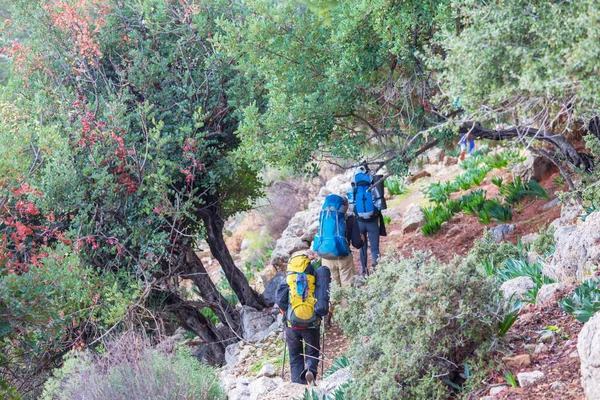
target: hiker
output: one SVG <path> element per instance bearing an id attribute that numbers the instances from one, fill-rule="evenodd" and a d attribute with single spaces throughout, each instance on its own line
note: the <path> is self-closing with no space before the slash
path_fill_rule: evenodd
<path id="1" fill-rule="evenodd" d="M 322 267 L 315 269 L 305 252 L 296 252 L 289 258 L 286 279 L 277 289 L 277 304 L 284 315 L 286 341 L 289 353 L 292 382 L 303 384 L 312 384 L 317 376 L 320 353 L 320 331 L 321 319 L 329 313 L 329 292 L 331 279 L 329 267 Z"/>
<path id="2" fill-rule="evenodd" d="M 467 134 L 462 135 L 460 140 L 459 143 L 461 148 L 460 161 L 464 160 L 467 153 L 470 154 L 473 152 L 475 145 L 475 141 L 469 138 L 467 141 L 467 136 L 469 136 L 468 132 Z"/>
<path id="3" fill-rule="evenodd" d="M 319 219 L 319 229 L 313 243 L 313 249 L 322 259 L 322 264 L 330 269 L 333 282 L 342 287 L 348 287 L 353 285 L 355 271 L 350 244 L 358 250 L 364 245 L 359 230 L 357 218 L 352 214 L 348 214 L 349 203 L 346 197 L 334 194 L 326 196 Z M 327 329 L 329 324 L 329 318 L 325 318 L 325 324 Z M 340 306 L 345 307 L 346 303 L 344 299 Z"/>
<path id="4" fill-rule="evenodd" d="M 385 202 L 383 196 L 383 185 L 381 181 L 381 175 L 375 175 L 372 179 L 367 165 L 364 164 L 357 168 L 353 183 L 354 213 L 357 218 L 360 235 L 365 238 L 365 242 L 360 251 L 360 257 L 362 269 L 362 277 L 368 273 L 367 265 L 368 253 L 366 238 L 371 251 L 372 263 L 372 269 L 375 270 L 379 256 L 379 236 L 386 236 L 385 226 L 381 210 L 385 209 Z"/>

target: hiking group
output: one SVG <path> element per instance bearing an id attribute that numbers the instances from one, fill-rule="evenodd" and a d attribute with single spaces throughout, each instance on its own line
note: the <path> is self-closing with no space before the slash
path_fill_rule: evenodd
<path id="1" fill-rule="evenodd" d="M 385 228 L 381 210 L 385 209 L 382 179 L 381 175 L 371 175 L 367 166 L 363 163 L 355 172 L 351 187 L 344 197 L 333 193 L 325 198 L 319 218 L 319 228 L 313 243 L 312 252 L 302 251 L 292 254 L 288 262 L 285 281 L 277 288 L 277 304 L 284 315 L 286 344 L 289 354 L 292 383 L 312 384 L 316 378 L 323 344 L 320 337 L 329 327 L 333 309 L 330 305 L 329 297 L 331 281 L 337 286 L 348 287 L 354 285 L 355 275 L 354 261 L 352 256 L 351 245 L 360 251 L 361 271 L 363 276 L 367 275 L 368 246 L 371 250 L 372 270 L 376 268 L 377 261 L 379 257 L 379 236 L 385 236 Z M 343 300 L 339 307 L 347 306 Z"/>

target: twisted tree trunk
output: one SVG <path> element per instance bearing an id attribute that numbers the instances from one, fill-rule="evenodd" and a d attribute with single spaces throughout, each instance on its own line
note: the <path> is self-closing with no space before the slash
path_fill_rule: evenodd
<path id="1" fill-rule="evenodd" d="M 224 222 L 220 214 L 218 206 L 210 206 L 201 215 L 207 234 L 207 241 L 212 254 L 219 262 L 225 274 L 225 276 L 242 305 L 250 306 L 258 310 L 268 307 L 268 303 L 263 297 L 252 289 L 243 273 L 236 266 L 223 238 Z"/>

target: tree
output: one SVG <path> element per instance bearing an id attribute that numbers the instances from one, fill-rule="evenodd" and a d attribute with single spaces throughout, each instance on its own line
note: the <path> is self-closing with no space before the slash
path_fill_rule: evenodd
<path id="1" fill-rule="evenodd" d="M 433 129 L 446 119 L 431 101 L 437 89 L 419 53 L 429 44 L 439 26 L 448 23 L 450 1 L 391 1 L 316 2 L 304 3 L 254 0 L 246 2 L 248 11 L 239 19 L 221 21 L 225 34 L 217 38 L 222 50 L 230 52 L 237 61 L 237 66 L 265 99 L 245 108 L 240 131 L 250 153 L 261 147 L 265 162 L 298 166 L 307 165 L 322 153 L 328 158 L 357 159 L 365 156 L 365 148 L 378 150 L 370 159 L 389 166 L 394 173 L 404 170 L 411 159 L 434 145 L 449 132 Z"/>
<path id="2" fill-rule="evenodd" d="M 53 0 L 16 2 L 16 15 L 29 26 L 31 39 L 13 58 L 16 69 L 15 76 L 23 86 L 23 97 L 13 91 L 11 101 L 16 105 L 35 103 L 42 110 L 43 126 L 54 126 L 65 145 L 42 154 L 44 160 L 35 178 L 45 195 L 39 202 L 40 207 L 66 219 L 69 231 L 84 263 L 91 266 L 102 279 L 111 274 L 124 277 L 121 283 L 134 282 L 142 286 L 142 299 L 135 304 L 155 305 L 156 309 L 173 312 L 185 327 L 199 335 L 210 346 L 209 361 L 223 363 L 225 346 L 240 335 L 240 315 L 215 287 L 195 251 L 198 238 L 205 237 L 241 303 L 261 309 L 267 304 L 250 286 L 233 261 L 223 242 L 223 221 L 229 215 L 248 209 L 262 193 L 262 184 L 256 172 L 237 152 L 239 142 L 234 132 L 238 124 L 235 105 L 246 101 L 244 93 L 238 91 L 240 79 L 230 67 L 231 61 L 215 51 L 209 39 L 218 29 L 214 22 L 217 17 L 228 18 L 233 11 L 227 2 L 204 2 Z M 178 288 L 180 278 L 191 278 L 201 294 L 201 300 L 188 300 Z M 225 325 L 219 328 L 201 313 L 209 307 Z M 98 339 L 95 332 L 84 339 L 90 343 Z"/>

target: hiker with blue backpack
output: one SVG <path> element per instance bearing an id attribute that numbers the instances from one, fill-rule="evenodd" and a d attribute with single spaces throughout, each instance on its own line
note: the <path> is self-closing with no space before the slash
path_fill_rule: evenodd
<path id="1" fill-rule="evenodd" d="M 362 276 L 368 275 L 368 255 L 367 240 L 371 251 L 372 265 L 372 269 L 375 269 L 380 254 L 379 247 L 379 236 L 386 236 L 385 225 L 381 211 L 386 208 L 385 201 L 383 195 L 383 184 L 381 175 L 371 176 L 368 166 L 365 163 L 358 167 L 354 176 L 352 187 L 348 193 L 353 198 L 353 209 L 358 222 L 359 233 L 364 239 L 365 243 L 360 251 L 360 257 L 362 269 Z"/>
<path id="2" fill-rule="evenodd" d="M 358 249 L 362 247 L 363 243 L 356 217 L 352 214 L 348 214 L 349 203 L 347 198 L 332 193 L 325 198 L 319 218 L 319 228 L 313 243 L 313 249 L 322 259 L 322 265 L 330 268 L 333 283 L 343 287 L 348 287 L 354 284 L 355 270 L 350 245 Z M 326 328 L 329 324 L 329 319 L 326 317 Z M 345 300 L 340 306 L 345 307 Z"/>
<path id="3" fill-rule="evenodd" d="M 279 285 L 277 292 L 277 305 L 284 314 L 286 343 L 289 353 L 292 382 L 303 384 L 312 384 L 316 378 L 317 374 L 321 351 L 320 340 L 321 319 L 329 314 L 329 294 L 331 279 L 329 268 L 322 266 L 316 269 L 305 252 L 296 252 L 289 258 L 286 274 L 286 280 Z"/>

